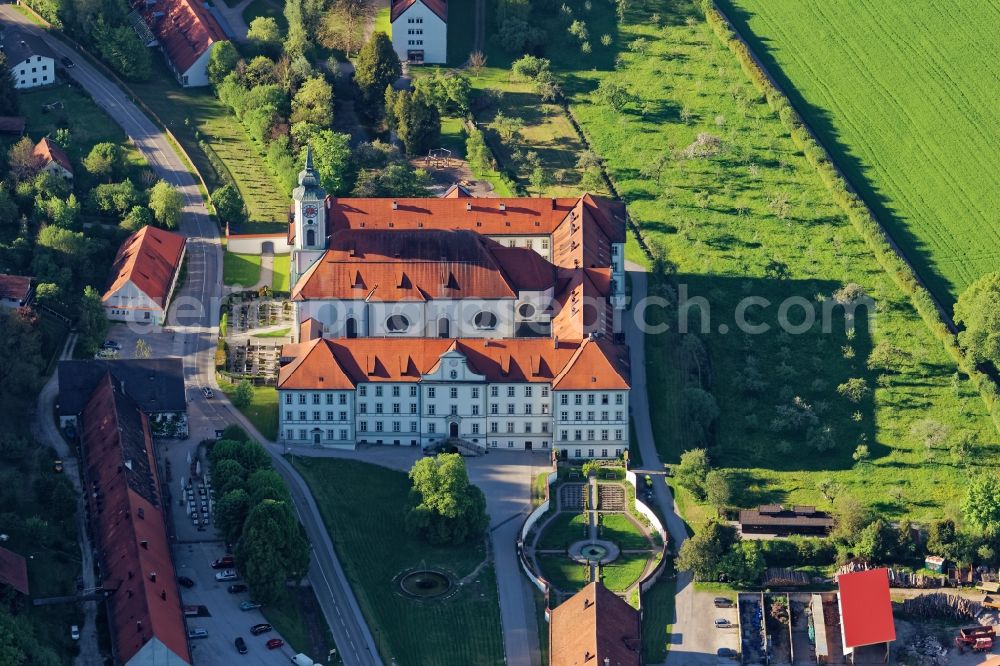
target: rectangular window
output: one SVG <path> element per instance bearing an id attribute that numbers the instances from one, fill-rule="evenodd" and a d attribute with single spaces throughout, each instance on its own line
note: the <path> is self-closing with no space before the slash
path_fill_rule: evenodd
<path id="1" fill-rule="evenodd" d="M 577 405 L 581 405 L 582 403 L 582 395 L 580 394 L 574 394 L 574 404 Z"/>
<path id="2" fill-rule="evenodd" d="M 524 425 L 524 432 L 529 435 L 532 431 L 532 423 L 527 421 Z"/>
<path id="3" fill-rule="evenodd" d="M 329 440 L 333 440 L 335 437 L 335 431 L 332 429 L 328 429 L 326 432 L 326 439 Z"/>
<path id="4" fill-rule="evenodd" d="M 412 415 L 417 413 L 417 404 L 415 403 L 410 403 L 409 407 L 409 411 Z"/>
<path id="5" fill-rule="evenodd" d="M 593 421 L 594 419 L 594 412 L 592 411 L 588 411 L 587 414 L 587 420 L 589 421 Z"/>
<path id="6" fill-rule="evenodd" d="M 367 403 L 359 403 L 359 411 L 362 415 L 367 413 Z"/>
<path id="7" fill-rule="evenodd" d="M 334 419 L 334 412 L 332 411 L 327 411 L 326 414 L 326 420 L 329 421 L 333 421 Z"/>
<path id="8" fill-rule="evenodd" d="M 409 393 L 410 397 L 416 397 L 417 395 L 417 390 L 418 390 L 416 385 L 411 385 L 409 388 Z"/>
<path id="9" fill-rule="evenodd" d="M 378 397 L 382 397 L 383 395 L 383 387 L 381 386 L 376 386 L 375 389 L 375 396 Z"/>
<path id="10" fill-rule="evenodd" d="M 290 429 L 289 428 L 286 432 L 286 438 L 289 439 L 294 439 L 294 430 Z"/>
<path id="11" fill-rule="evenodd" d="M 543 421 L 541 425 L 542 427 L 541 432 L 546 433 L 548 433 L 550 430 L 548 421 Z"/>
<path id="12" fill-rule="evenodd" d="M 574 412 L 574 420 L 578 421 L 583 419 L 582 418 L 582 413 L 581 411 L 578 411 Z"/>
<path id="13" fill-rule="evenodd" d="M 494 415 L 498 414 L 498 404 L 494 403 L 490 405 L 490 414 Z"/>
<path id="14" fill-rule="evenodd" d="M 368 430 L 368 425 L 367 421 L 359 421 L 358 426 L 359 431 L 363 432 L 367 432 Z"/>
<path id="15" fill-rule="evenodd" d="M 507 405 L 507 413 L 511 415 L 513 415 L 515 412 L 516 405 L 512 403 L 511 403 Z"/>
<path id="16" fill-rule="evenodd" d="M 285 415 L 286 420 L 292 420 L 293 416 L 291 415 L 293 414 L 292 411 L 287 411 L 286 410 Z"/>
<path id="17" fill-rule="evenodd" d="M 604 448 L 603 450 L 602 448 L 602 456 L 603 458 L 607 458 L 608 456 L 608 449 Z"/>
<path id="18" fill-rule="evenodd" d="M 561 430 L 560 433 L 560 440 L 565 441 L 567 441 L 569 437 L 568 438 L 569 433 L 568 430 Z"/>
<path id="19" fill-rule="evenodd" d="M 347 429 L 342 429 L 339 431 L 340 435 L 340 440 L 347 440 L 348 436 L 348 432 Z"/>
<path id="20" fill-rule="evenodd" d="M 334 403 L 333 397 L 334 399 L 334 397 L 332 393 L 328 393 L 325 397 L 326 397 L 325 403 L 328 405 L 333 405 Z"/>
<path id="21" fill-rule="evenodd" d="M 398 421 L 393 421 L 392 426 L 393 432 L 400 432 L 401 430 L 401 423 Z"/>
<path id="22" fill-rule="evenodd" d="M 304 429 L 300 429 L 299 432 L 299 439 L 301 440 L 305 440 L 306 438 L 306 430 Z"/>
<path id="23" fill-rule="evenodd" d="M 479 405 L 477 404 L 473 404 L 472 407 L 472 415 L 477 416 L 479 415 Z"/>
<path id="24" fill-rule="evenodd" d="M 622 405 L 623 403 L 623 394 L 619 393 L 615 395 L 615 404 L 618 405 Z"/>
<path id="25" fill-rule="evenodd" d="M 623 412 L 619 410 L 615 412 L 615 420 L 619 421 L 623 420 Z"/>
<path id="26" fill-rule="evenodd" d="M 575 430 L 574 433 L 574 438 L 577 442 L 578 441 L 582 440 L 582 431 L 580 430 Z"/>
<path id="27" fill-rule="evenodd" d="M 383 432 L 384 426 L 383 422 L 381 421 L 376 421 L 375 424 L 376 432 Z"/>
<path id="28" fill-rule="evenodd" d="M 619 429 L 615 431 L 615 439 L 618 440 L 622 440 L 623 438 L 623 430 Z"/>
<path id="29" fill-rule="evenodd" d="M 400 387 L 398 386 L 393 386 L 391 390 L 392 390 L 392 396 L 395 397 L 399 397 L 400 395 Z"/>
<path id="30" fill-rule="evenodd" d="M 401 413 L 400 407 L 400 403 L 393 403 L 392 408 L 392 413 L 397 414 Z"/>
<path id="31" fill-rule="evenodd" d="M 409 426 L 410 430 L 410 432 L 416 432 L 417 430 L 417 422 L 415 421 L 411 421 Z"/>
<path id="32" fill-rule="evenodd" d="M 568 403 L 568 395 L 566 394 L 561 394 L 560 399 L 560 405 L 567 405 Z"/>
<path id="33" fill-rule="evenodd" d="M 455 387 L 451 387 L 450 390 L 450 398 L 453 399 L 457 399 L 458 397 L 458 389 Z"/>
<path id="34" fill-rule="evenodd" d="M 436 406 L 432 404 L 428 406 L 428 414 L 432 416 L 435 415 L 436 411 Z"/>
<path id="35" fill-rule="evenodd" d="M 306 420 L 306 412 L 304 411 L 300 411 L 299 414 L 299 420 L 303 421 Z"/>
<path id="36" fill-rule="evenodd" d="M 379 402 L 375 404 L 375 413 L 378 414 L 382 414 L 383 412 L 383 404 Z"/>
<path id="37" fill-rule="evenodd" d="M 367 387 L 366 385 L 362 385 L 358 387 L 359 395 L 361 396 L 367 396 Z"/>
<path id="38" fill-rule="evenodd" d="M 548 250 L 549 248 L 549 240 L 547 239 L 542 239 L 541 242 L 541 246 L 543 250 Z"/>
<path id="39" fill-rule="evenodd" d="M 587 440 L 592 442 L 595 438 L 595 430 L 588 429 L 587 432 Z"/>
<path id="40" fill-rule="evenodd" d="M 605 429 L 602 429 L 601 434 L 601 440 L 606 442 L 609 438 L 609 431 Z"/>
<path id="41" fill-rule="evenodd" d="M 524 389 L 524 397 L 532 397 L 533 391 L 533 387 L 529 386 L 525 386 Z"/>
<path id="42" fill-rule="evenodd" d="M 507 432 L 512 434 L 515 430 L 515 423 L 513 422 L 507 422 L 506 426 L 507 428 Z"/>
<path id="43" fill-rule="evenodd" d="M 523 407 L 525 407 L 524 413 L 528 415 L 532 414 L 533 410 L 532 408 L 533 408 L 532 404 L 527 404 Z"/>
<path id="44" fill-rule="evenodd" d="M 302 405 L 306 404 L 306 394 L 303 393 L 298 395 L 298 402 L 301 406 Z"/>
<path id="45" fill-rule="evenodd" d="M 472 390 L 472 398 L 477 400 L 480 396 L 480 391 L 478 387 L 473 387 Z"/>
<path id="46" fill-rule="evenodd" d="M 512 441 L 508 441 L 507 444 L 508 448 L 514 448 L 514 442 Z"/>
<path id="47" fill-rule="evenodd" d="M 541 389 L 541 395 L 544 399 L 545 398 L 549 397 L 550 391 L 549 387 L 544 385 Z"/>
<path id="48" fill-rule="evenodd" d="M 292 395 L 290 394 L 286 394 L 285 397 L 285 404 L 292 404 Z"/>
<path id="49" fill-rule="evenodd" d="M 346 421 L 347 419 L 347 413 L 346 411 L 343 411 L 339 412 L 339 420 L 342 421 Z"/>
<path id="50" fill-rule="evenodd" d="M 346 405 L 347 403 L 347 395 L 342 393 L 339 396 L 338 404 L 342 405 Z"/>
<path id="51" fill-rule="evenodd" d="M 312 420 L 317 421 L 321 420 L 320 419 L 320 412 L 318 411 L 313 411 L 312 414 Z"/>
<path id="52" fill-rule="evenodd" d="M 480 429 L 480 425 L 477 423 L 473 423 L 472 426 L 472 434 L 479 434 Z"/>
<path id="53" fill-rule="evenodd" d="M 433 387 L 429 387 L 428 390 L 428 398 L 435 398 L 436 396 L 436 389 Z"/>
<path id="54" fill-rule="evenodd" d="M 321 399 L 319 394 L 313 394 L 312 397 L 312 404 L 314 405 L 318 405 L 321 403 Z"/>
<path id="55" fill-rule="evenodd" d="M 429 423 L 428 426 L 428 433 L 433 435 L 436 431 L 436 424 L 434 423 Z"/>
<path id="56" fill-rule="evenodd" d="M 451 415 L 457 415 L 458 413 L 458 406 L 453 404 L 451 405 L 450 406 L 450 411 Z"/>
<path id="57" fill-rule="evenodd" d="M 510 397 L 515 397 L 515 386 L 512 385 L 507 387 L 507 396 Z"/>
<path id="58" fill-rule="evenodd" d="M 493 397 L 498 397 L 499 393 L 499 387 L 494 385 L 490 387 L 490 396 Z"/>
<path id="59" fill-rule="evenodd" d="M 590 406 L 595 404 L 595 397 L 593 393 L 587 395 L 587 405 Z"/>
<path id="60" fill-rule="evenodd" d="M 490 432 L 493 433 L 497 433 L 499 430 L 499 423 L 494 421 L 490 423 Z"/>
<path id="61" fill-rule="evenodd" d="M 562 421 L 568 420 L 568 412 L 564 411 L 560 412 L 560 420 L 564 420 Z"/>

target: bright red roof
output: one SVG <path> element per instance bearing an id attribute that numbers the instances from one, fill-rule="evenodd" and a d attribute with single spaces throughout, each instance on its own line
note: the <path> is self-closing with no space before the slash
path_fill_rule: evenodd
<path id="1" fill-rule="evenodd" d="M 182 73 L 187 72 L 194 63 L 216 42 L 228 40 L 224 31 L 212 14 L 197 0 L 159 0 L 147 11 L 147 23 L 176 69 Z"/>
<path id="2" fill-rule="evenodd" d="M 391 22 L 395 22 L 399 16 L 416 3 L 421 2 L 432 11 L 446 23 L 448 19 L 448 11 L 447 0 L 392 0 L 391 9 Z"/>
<path id="3" fill-rule="evenodd" d="M 845 648 L 854 648 L 862 646 L 890 642 L 895 640 L 895 630 L 889 589 L 888 570 L 883 568 L 844 574 L 838 577 L 840 606 L 843 640 Z"/>
<path id="4" fill-rule="evenodd" d="M 151 435 L 147 418 L 108 373 L 99 383 L 81 415 L 84 476 L 103 577 L 101 585 L 111 592 L 108 603 L 117 663 L 126 663 L 152 641 L 157 640 L 178 658 L 163 663 L 191 663 L 181 606 L 162 508 L 162 496 L 156 472 Z"/>
<path id="5" fill-rule="evenodd" d="M 600 583 L 594 581 L 552 611 L 549 629 L 551 650 L 549 666 L 602 666 L 606 663 L 616 666 L 641 666 L 641 625 L 639 612 Z"/>
<path id="6" fill-rule="evenodd" d="M 360 382 L 414 382 L 435 369 L 441 356 L 451 350 L 460 351 L 468 360 L 470 369 L 492 382 L 545 382 L 560 390 L 628 390 L 629 370 L 625 350 L 604 340 L 556 341 L 543 338 L 508 339 L 371 338 L 339 339 L 319 339 L 283 347 L 281 357 L 291 360 L 279 370 L 278 389 L 351 390 Z"/>
<path id="7" fill-rule="evenodd" d="M 60 146 L 46 137 L 43 137 L 33 149 L 33 155 L 42 159 L 45 165 L 53 161 L 58 164 L 71 174 L 73 174 L 73 170 L 72 165 L 67 155 Z"/>
<path id="8" fill-rule="evenodd" d="M 181 261 L 185 240 L 183 236 L 150 226 L 146 226 L 131 235 L 124 241 L 115 258 L 111 283 L 101 300 L 107 300 L 113 296 L 116 291 L 130 281 L 151 299 L 163 306 Z"/>

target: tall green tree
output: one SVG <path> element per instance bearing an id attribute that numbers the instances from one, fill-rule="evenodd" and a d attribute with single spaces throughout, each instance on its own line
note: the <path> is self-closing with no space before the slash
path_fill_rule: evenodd
<path id="1" fill-rule="evenodd" d="M 0 310 L 0 416 L 4 423 L 13 425 L 23 422 L 23 417 L 32 402 L 41 383 L 41 374 L 44 367 L 41 351 L 37 315 L 28 308 L 17 311 Z"/>
<path id="2" fill-rule="evenodd" d="M 270 469 L 270 457 L 266 450 L 258 443 L 249 439 L 238 440 L 226 438 L 215 443 L 209 454 L 210 461 L 215 465 L 226 459 L 238 461 L 247 473 L 251 474 L 261 469 Z M 224 433 L 225 438 L 229 433 Z"/>
<path id="3" fill-rule="evenodd" d="M 226 544 L 236 544 L 241 535 L 251 505 L 248 493 L 243 488 L 237 488 L 226 493 L 217 500 L 215 507 L 215 519 L 216 525 L 222 534 Z"/>
<path id="4" fill-rule="evenodd" d="M 109 142 L 102 142 L 94 145 L 82 162 L 89 173 L 99 179 L 109 182 L 119 173 L 122 167 L 122 150 L 117 144 Z"/>
<path id="5" fill-rule="evenodd" d="M 349 135 L 328 130 L 320 130 L 311 137 L 310 141 L 313 151 L 315 168 L 318 170 L 322 187 L 330 194 L 347 194 L 351 177 L 352 156 Z"/>
<path id="6" fill-rule="evenodd" d="M 182 194 L 167 182 L 160 179 L 151 189 L 149 197 L 149 206 L 152 211 L 157 222 L 167 229 L 176 229 L 179 225 L 182 215 L 184 202 Z"/>
<path id="7" fill-rule="evenodd" d="M 307 572 L 309 560 L 309 544 L 289 505 L 284 502 L 268 499 L 252 508 L 247 517 L 235 554 L 238 565 L 256 599 L 264 603 L 271 603 L 281 597 L 285 581 L 299 578 Z"/>
<path id="8" fill-rule="evenodd" d="M 376 32 L 362 48 L 355 61 L 355 81 L 368 104 L 380 109 L 384 101 L 385 89 L 401 77 L 402 70 L 399 59 L 388 36 L 381 32 Z"/>
<path id="9" fill-rule="evenodd" d="M 481 538 L 488 524 L 484 494 L 480 489 L 470 483 L 464 461 L 459 454 L 440 454 L 434 457 L 422 458 L 414 464 L 409 474 L 412 485 L 409 507 L 406 518 L 407 529 L 428 542 L 435 545 L 459 544 Z"/>
<path id="10" fill-rule="evenodd" d="M 375 4 L 367 0 L 334 0 L 321 19 L 318 32 L 319 41 L 324 47 L 344 51 L 349 57 L 353 54 L 364 40 L 364 33 L 367 22 L 374 16 Z"/>
<path id="11" fill-rule="evenodd" d="M 292 99 L 291 106 L 292 111 L 291 123 L 308 122 L 321 127 L 327 127 L 332 123 L 333 109 L 333 89 L 323 76 L 315 76 L 304 81 Z"/>
<path id="12" fill-rule="evenodd" d="M 968 485 L 961 507 L 963 516 L 970 525 L 982 531 L 996 532 L 1000 526 L 1000 481 L 995 474 L 983 474 L 972 480 Z"/>
<path id="13" fill-rule="evenodd" d="M 974 363 L 990 362 L 1000 370 L 1000 271 L 984 275 L 970 285 L 959 297 L 954 307 L 955 322 L 964 328 L 958 334 L 959 343 Z"/>
<path id="14" fill-rule="evenodd" d="M 237 189 L 232 185 L 226 184 L 214 191 L 211 196 L 212 203 L 220 220 L 225 224 L 231 224 L 238 225 L 246 222 L 248 215 L 244 202 Z"/>
<path id="15" fill-rule="evenodd" d="M 706 449 L 692 449 L 681 454 L 680 463 L 672 470 L 678 484 L 686 488 L 700 499 L 705 497 L 706 491 L 705 485 L 710 469 L 710 463 Z"/>
<path id="16" fill-rule="evenodd" d="M 255 506 L 268 499 L 286 502 L 290 502 L 288 487 L 280 475 L 272 469 L 259 469 L 250 475 L 247 481 L 247 490 L 250 495 L 250 505 Z"/>
<path id="17" fill-rule="evenodd" d="M 85 355 L 89 356 L 95 353 L 105 339 L 109 325 L 100 295 L 94 287 L 86 286 L 83 292 L 83 296 L 80 302 L 79 316 L 77 325 L 78 335 L 78 344 Z"/>
<path id="18" fill-rule="evenodd" d="M 235 70 L 240 60 L 240 56 L 235 47 L 230 41 L 226 40 L 218 43 L 212 49 L 207 67 L 207 73 L 209 80 L 213 86 L 218 86 L 229 74 Z"/>
<path id="19" fill-rule="evenodd" d="M 407 154 L 411 156 L 424 154 L 436 145 L 440 137 L 441 119 L 437 107 L 427 101 L 423 96 L 413 94 L 408 91 L 393 91 L 391 87 L 386 89 L 386 115 L 390 128 L 394 130 L 404 145 Z"/>
<path id="20" fill-rule="evenodd" d="M 20 115 L 19 110 L 19 99 L 17 90 L 12 76 L 0 76 L 0 115 L 7 116 L 15 116 Z M 0 53 L 0 72 L 8 72 L 10 71 L 5 54 Z"/>
<path id="21" fill-rule="evenodd" d="M 280 29 L 275 17 L 259 16 L 250 21 L 248 28 L 247 39 L 262 52 L 275 55 L 280 51 L 282 37 Z"/>
<path id="22" fill-rule="evenodd" d="M 103 17 L 98 17 L 91 34 L 92 39 L 102 59 L 124 78 L 131 81 L 143 81 L 148 79 L 151 73 L 151 57 L 148 49 L 131 26 L 127 25 L 112 26 L 104 21 Z"/>

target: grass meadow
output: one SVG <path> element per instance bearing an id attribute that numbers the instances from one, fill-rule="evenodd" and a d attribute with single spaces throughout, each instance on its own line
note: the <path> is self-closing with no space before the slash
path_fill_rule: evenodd
<path id="1" fill-rule="evenodd" d="M 1000 269 L 1000 179 L 1000 127 L 992 111 L 1000 94 L 1000 67 L 992 56 L 1000 33 L 1000 2 L 995 0 L 967 3 L 913 3 L 902 0 L 838 0 L 804 3 L 793 0 L 722 0 L 720 6 L 785 90 L 793 104 L 911 260 L 934 294 L 949 307 L 965 286 L 983 274 Z"/>
<path id="2" fill-rule="evenodd" d="M 259 432 L 270 441 L 276 440 L 278 433 L 278 393 L 274 386 L 255 386 L 250 405 L 241 410 Z M 236 385 L 220 381 L 219 386 L 230 399 L 234 397 Z"/>
<path id="3" fill-rule="evenodd" d="M 285 255 L 275 255 L 273 260 L 272 275 L 272 289 L 276 292 L 290 292 L 290 254 Z"/>
<path id="4" fill-rule="evenodd" d="M 411 483 L 404 473 L 361 462 L 338 459 L 302 458 L 289 458 L 309 484 L 359 604 L 374 633 L 383 659 L 401 664 L 428 664 L 465 666 L 502 664 L 504 660 L 495 574 L 489 564 L 447 600 L 421 603 L 401 595 L 393 578 L 407 569 L 423 567 L 443 568 L 459 578 L 470 574 L 487 556 L 482 543 L 450 548 L 432 547 L 406 533 L 404 518 Z"/>
<path id="5" fill-rule="evenodd" d="M 259 281 L 261 269 L 261 259 L 260 255 L 242 254 L 226 251 L 223 255 L 223 281 L 226 286 L 252 287 Z"/>
<path id="6" fill-rule="evenodd" d="M 674 281 L 688 299 L 703 297 L 708 307 L 667 308 L 649 315 L 672 326 L 668 332 L 647 336 L 648 385 L 657 444 L 664 462 L 676 462 L 682 451 L 697 444 L 679 398 L 683 389 L 695 383 L 710 387 L 722 410 L 711 437 L 710 457 L 733 476 L 740 506 L 772 501 L 829 506 L 818 486 L 822 480 L 891 516 L 925 520 L 954 512 L 967 478 L 978 469 L 995 469 L 999 461 L 996 435 L 980 399 L 862 240 L 735 59 L 690 2 L 634 1 L 621 25 L 606 2 L 574 9 L 574 18 L 587 22 L 592 53 L 582 54 L 578 40 L 565 32 L 568 19 L 555 13 L 538 17 L 551 36 L 546 54 L 561 77 L 571 108 L 648 241 L 661 246 L 678 271 Z M 794 296 L 821 311 L 836 291 L 853 282 L 875 300 L 874 312 L 860 311 L 856 329 L 848 333 L 841 311 L 833 311 L 825 331 L 820 319 L 791 334 L 778 326 L 779 305 Z M 823 451 L 808 445 L 803 434 L 772 430 L 777 413 L 797 400 L 810 406 L 831 447 Z M 691 320 L 710 361 L 693 373 L 691 353 L 681 353 L 680 322 Z M 765 298 L 771 306 L 753 309 L 748 323 L 768 325 L 767 333 L 740 333 L 735 320 L 737 304 L 748 296 Z M 630 97 L 616 110 L 596 89 L 603 80 L 620 85 Z M 896 362 L 868 369 L 867 357 L 881 343 L 899 351 Z M 869 390 L 855 403 L 836 392 L 849 379 L 862 379 Z M 946 437 L 929 445 L 917 431 L 928 418 L 943 427 Z M 972 443 L 970 455 L 952 457 L 947 449 L 957 438 Z M 703 156 L 697 150 L 699 133 L 717 139 L 717 147 Z M 860 443 L 869 447 L 871 461 L 855 463 L 852 454 Z M 785 313 L 789 324 L 803 323 L 804 312 L 796 306 Z M 646 261 L 631 243 L 627 257 Z M 751 389 L 748 376 L 760 378 Z"/>

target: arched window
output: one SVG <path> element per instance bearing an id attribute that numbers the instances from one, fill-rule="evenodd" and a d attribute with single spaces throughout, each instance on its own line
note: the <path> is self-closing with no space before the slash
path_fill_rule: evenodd
<path id="1" fill-rule="evenodd" d="M 450 338 L 450 321 L 445 317 L 438 320 L 438 336 L 441 338 Z"/>
<path id="2" fill-rule="evenodd" d="M 390 316 L 386 321 L 386 329 L 390 332 L 405 332 L 409 327 L 409 321 L 403 314 L 396 314 Z"/>
<path id="3" fill-rule="evenodd" d="M 481 329 L 494 329 L 497 324 L 497 318 L 494 313 L 486 311 L 481 311 L 474 316 L 474 323 L 475 327 Z"/>
<path id="4" fill-rule="evenodd" d="M 346 327 L 346 338 L 356 338 L 358 334 L 357 329 L 357 320 L 353 317 L 347 318 Z"/>
<path id="5" fill-rule="evenodd" d="M 306 245 L 311 246 L 315 244 L 315 239 L 316 233 L 314 229 L 308 229 L 306 232 Z"/>

